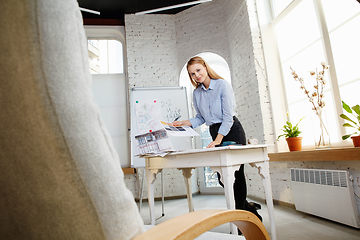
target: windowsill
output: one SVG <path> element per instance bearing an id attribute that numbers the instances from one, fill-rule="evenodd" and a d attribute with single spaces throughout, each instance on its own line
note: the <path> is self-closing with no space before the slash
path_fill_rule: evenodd
<path id="1" fill-rule="evenodd" d="M 273 153 L 268 154 L 271 161 L 356 161 L 360 160 L 360 147 L 357 148 L 353 147 L 347 148 L 336 148 L 316 150 L 306 150 L 289 152 Z"/>

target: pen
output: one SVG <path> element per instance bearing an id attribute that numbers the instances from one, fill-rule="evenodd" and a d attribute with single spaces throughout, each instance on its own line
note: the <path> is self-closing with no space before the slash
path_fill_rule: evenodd
<path id="1" fill-rule="evenodd" d="M 172 121 L 176 121 L 182 116 L 177 116 L 179 117 L 177 117 Z"/>

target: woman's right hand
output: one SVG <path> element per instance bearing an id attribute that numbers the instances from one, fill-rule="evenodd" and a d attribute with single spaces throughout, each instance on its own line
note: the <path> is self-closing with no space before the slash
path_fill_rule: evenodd
<path id="1" fill-rule="evenodd" d="M 172 122 L 173 126 L 176 126 L 174 127 L 179 126 L 191 126 L 191 122 L 188 120 L 185 120 L 181 121 L 176 121 Z"/>

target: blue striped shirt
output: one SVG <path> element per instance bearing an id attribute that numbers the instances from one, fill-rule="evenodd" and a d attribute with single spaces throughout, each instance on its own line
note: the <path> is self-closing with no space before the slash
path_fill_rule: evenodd
<path id="1" fill-rule="evenodd" d="M 197 113 L 195 117 L 188 120 L 191 122 L 193 129 L 205 123 L 209 126 L 216 123 L 222 123 L 219 129 L 218 133 L 219 133 L 225 136 L 228 134 L 233 124 L 233 117 L 235 114 L 235 101 L 233 91 L 231 85 L 227 81 L 220 79 L 211 79 L 210 84 L 207 90 L 203 84 L 194 90 L 193 95 L 193 101 L 196 112 Z"/>

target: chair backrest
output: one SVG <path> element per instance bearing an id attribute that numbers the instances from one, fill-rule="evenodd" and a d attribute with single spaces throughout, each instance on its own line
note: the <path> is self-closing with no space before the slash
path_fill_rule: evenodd
<path id="1" fill-rule="evenodd" d="M 80 11 L 76 0 L 0 0 L 0 20 L 1 24 L 0 43 L 0 164 L 0 239 L 131 239 L 143 231 L 143 223 L 131 193 L 124 184 L 123 175 L 118 157 L 111 140 L 102 122 L 90 88 L 91 83 L 86 42 Z"/>

